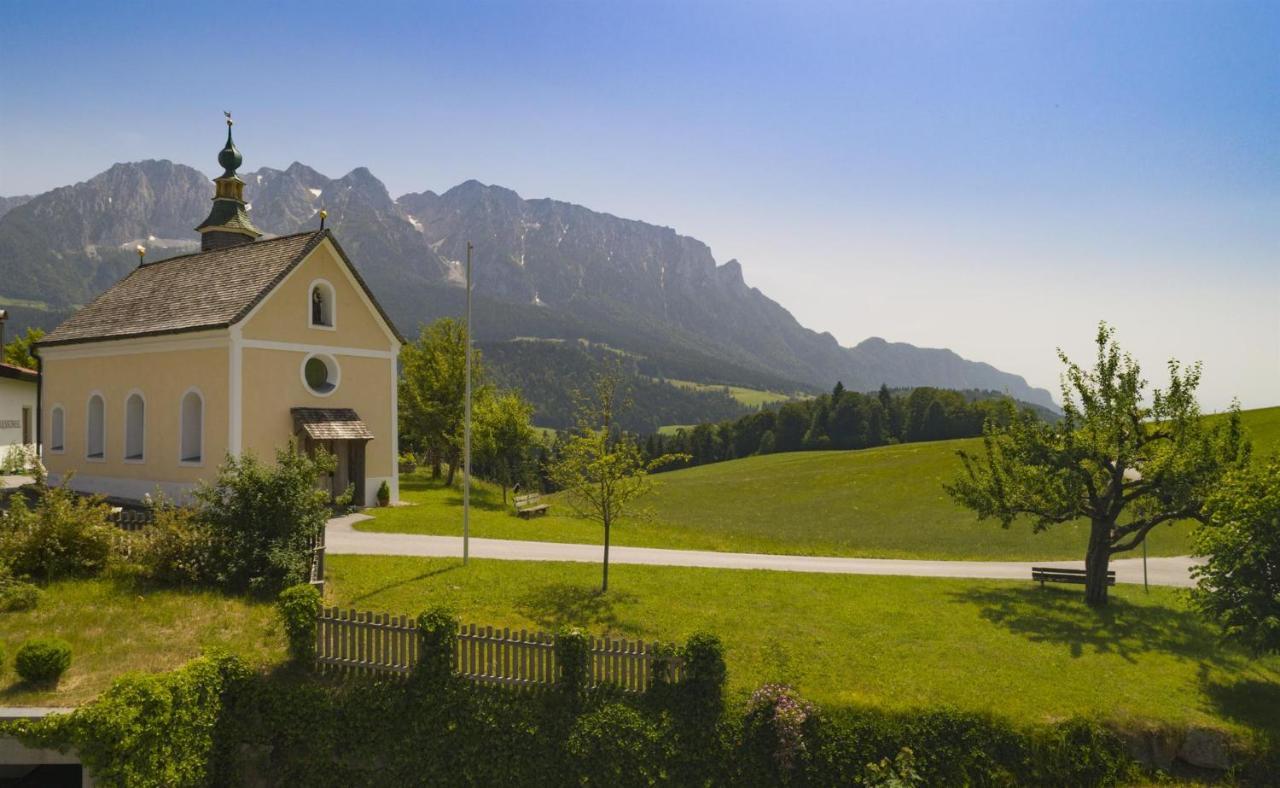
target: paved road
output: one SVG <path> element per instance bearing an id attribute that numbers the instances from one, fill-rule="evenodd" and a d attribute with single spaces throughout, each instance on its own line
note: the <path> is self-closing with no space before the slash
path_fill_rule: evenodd
<path id="1" fill-rule="evenodd" d="M 797 556 L 614 546 L 610 548 L 610 563 L 828 573 L 1029 580 L 1031 565 L 1082 568 L 1084 561 L 997 562 L 880 559 Z M 365 532 L 353 530 L 352 524 L 370 517 L 357 514 L 331 520 L 326 533 L 326 547 L 329 554 L 395 555 L 441 557 L 460 556 L 462 547 L 460 537 Z M 602 547 L 598 545 L 471 538 L 470 554 L 477 558 L 507 560 L 562 561 L 596 563 L 602 560 Z M 1148 575 L 1151 585 L 1187 587 L 1193 585 L 1189 572 L 1194 560 L 1188 557 L 1149 558 Z M 1143 583 L 1142 558 L 1112 561 L 1118 583 Z"/>

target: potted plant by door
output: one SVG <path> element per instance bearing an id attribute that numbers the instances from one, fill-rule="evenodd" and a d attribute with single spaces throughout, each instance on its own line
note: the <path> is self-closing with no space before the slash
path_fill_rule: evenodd
<path id="1" fill-rule="evenodd" d="M 379 506 L 384 507 L 388 506 L 390 501 L 390 491 L 389 486 L 385 480 L 381 482 L 381 483 L 376 493 L 376 498 Z"/>

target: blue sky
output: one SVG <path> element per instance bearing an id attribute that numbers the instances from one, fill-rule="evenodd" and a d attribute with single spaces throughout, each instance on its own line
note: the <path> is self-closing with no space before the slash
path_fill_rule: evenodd
<path id="1" fill-rule="evenodd" d="M 957 350 L 1057 391 L 1056 346 L 1085 358 L 1096 321 L 1108 319 L 1158 383 L 1168 357 L 1205 362 L 1204 405 L 1219 409 L 1237 395 L 1246 406 L 1280 404 L 1280 4 L 1255 3 L 455 3 L 94 4 L 10 2 L 0 34 L 0 194 L 35 192 L 85 179 L 117 161 L 167 157 L 212 172 L 222 108 L 233 109 L 247 169 L 303 161 L 332 176 L 367 165 L 393 192 L 443 190 L 469 177 L 675 228 L 709 243 L 719 260 L 740 259 L 748 281 L 790 309 L 805 324 L 850 344 L 872 335 Z"/>

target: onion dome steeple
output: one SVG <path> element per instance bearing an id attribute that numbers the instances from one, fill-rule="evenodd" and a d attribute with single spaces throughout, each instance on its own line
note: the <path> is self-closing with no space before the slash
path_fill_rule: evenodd
<path id="1" fill-rule="evenodd" d="M 226 144 L 218 155 L 218 162 L 224 169 L 223 174 L 213 180 L 216 186 L 211 213 L 196 230 L 202 234 L 202 252 L 250 242 L 263 235 L 249 219 L 243 196 L 244 182 L 235 174 L 244 159 L 233 142 L 231 129 L 233 122 L 230 112 L 225 112 L 228 133 Z"/>

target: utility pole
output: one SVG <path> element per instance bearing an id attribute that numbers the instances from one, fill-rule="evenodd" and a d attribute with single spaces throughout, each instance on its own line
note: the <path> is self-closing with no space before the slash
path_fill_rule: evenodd
<path id="1" fill-rule="evenodd" d="M 464 456 L 463 525 L 463 564 L 467 564 L 469 560 L 469 505 L 471 473 L 472 352 L 472 333 L 471 328 L 472 306 L 472 244 L 468 240 L 466 251 L 467 255 L 466 260 L 465 355 Z"/>

